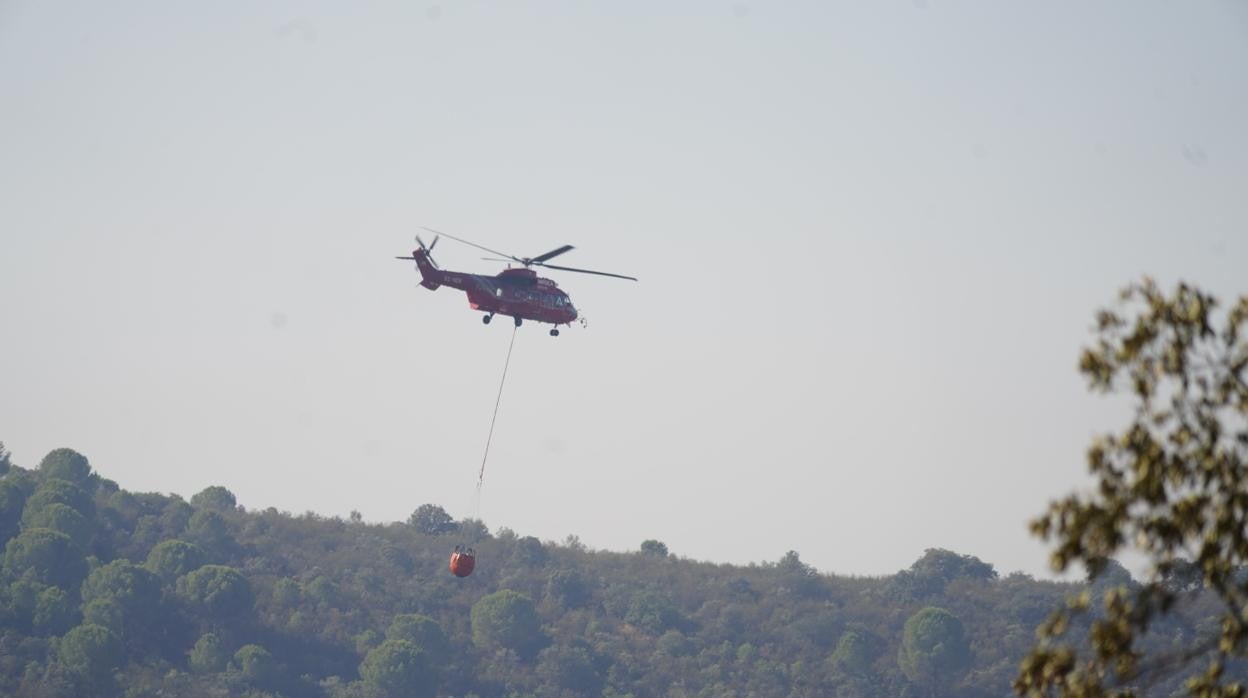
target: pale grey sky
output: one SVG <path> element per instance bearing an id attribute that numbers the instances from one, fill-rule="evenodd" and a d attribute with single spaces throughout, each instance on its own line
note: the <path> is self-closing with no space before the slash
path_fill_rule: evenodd
<path id="1" fill-rule="evenodd" d="M 1050 500 L 1086 483 L 1083 449 L 1091 435 L 1119 423 L 1113 404 L 1087 393 L 1074 368 L 1094 310 L 1140 274 L 1194 281 L 1225 297 L 1248 292 L 1248 12 L 1244 2 L 462 3 L 0 2 L 0 436 L 27 467 L 53 447 L 74 446 L 125 488 L 191 494 L 212 483 L 228 486 L 245 506 L 400 520 L 425 501 L 471 516 L 475 477 L 510 331 L 506 323 L 483 326 L 460 292 L 417 288 L 415 271 L 391 257 L 408 253 L 422 224 L 524 256 L 572 243 L 565 264 L 639 275 L 640 283 L 552 273 L 591 322 L 554 340 L 538 327 L 521 328 L 487 473 L 481 514 L 489 525 L 553 540 L 574 532 L 593 548 L 628 549 L 657 536 L 677 554 L 721 562 L 773 561 L 791 548 L 826 573 L 891 574 L 934 546 L 979 556 L 1002 570 L 1046 571 L 1046 549 L 1027 535 L 1025 522 Z M 475 251 L 444 240 L 434 254 L 444 267 L 493 274 Z"/>

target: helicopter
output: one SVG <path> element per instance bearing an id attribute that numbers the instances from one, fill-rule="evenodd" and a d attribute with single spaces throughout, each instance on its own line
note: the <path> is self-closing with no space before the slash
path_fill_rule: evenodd
<path id="1" fill-rule="evenodd" d="M 552 336 L 560 335 L 558 325 L 569 325 L 578 318 L 578 313 L 566 292 L 559 289 L 555 281 L 538 276 L 532 266 L 625 279 L 637 281 L 635 277 L 619 274 L 547 264 L 548 260 L 572 250 L 573 246 L 565 245 L 535 257 L 520 257 L 500 252 L 448 234 L 421 227 L 436 236 L 427 247 L 420 236 L 416 236 L 417 247 L 410 256 L 399 256 L 395 259 L 414 261 L 422 278 L 420 285 L 432 290 L 445 286 L 465 291 L 471 308 L 486 312 L 481 321 L 488 325 L 496 314 L 512 317 L 517 328 L 525 319 L 554 325 L 548 333 Z M 465 273 L 440 269 L 430 254 L 440 238 L 445 237 L 498 256 L 487 260 L 520 263 L 519 267 L 510 267 L 493 276 Z"/>

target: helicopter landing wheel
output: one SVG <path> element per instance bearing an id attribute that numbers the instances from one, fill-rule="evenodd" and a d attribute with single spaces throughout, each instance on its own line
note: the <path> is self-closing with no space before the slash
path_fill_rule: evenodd
<path id="1" fill-rule="evenodd" d="M 557 328 L 552 328 L 549 332 L 550 336 L 555 337 L 559 336 L 560 332 Z"/>
<path id="2" fill-rule="evenodd" d="M 482 320 L 483 324 L 487 324 L 486 325 L 490 324 L 491 320 L 492 320 L 493 316 L 492 314 L 488 314 L 484 316 L 483 315 Z"/>
<path id="3" fill-rule="evenodd" d="M 518 316 L 514 318 L 514 322 L 516 327 L 520 327 L 522 323 L 522 318 Z"/>

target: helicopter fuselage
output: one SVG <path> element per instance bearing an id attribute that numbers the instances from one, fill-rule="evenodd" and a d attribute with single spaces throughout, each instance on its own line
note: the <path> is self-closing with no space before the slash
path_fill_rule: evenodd
<path id="1" fill-rule="evenodd" d="M 528 268 L 509 268 L 493 276 L 466 273 L 439 269 L 433 266 L 425 249 L 413 250 L 413 257 L 422 276 L 421 285 L 432 290 L 446 286 L 464 291 L 472 308 L 492 315 L 496 314 L 555 325 L 568 324 L 577 319 L 578 313 L 567 294 L 551 279 L 538 277 L 536 272 Z"/>

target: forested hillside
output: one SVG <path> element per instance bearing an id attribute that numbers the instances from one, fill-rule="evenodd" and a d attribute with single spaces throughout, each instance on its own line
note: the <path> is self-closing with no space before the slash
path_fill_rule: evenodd
<path id="1" fill-rule="evenodd" d="M 383 696 L 639 696 L 1006 695 L 1039 623 L 1078 586 L 1036 580 L 1021 574 L 1002 576 L 986 561 L 931 548 L 913 566 L 887 578 L 823 575 L 791 551 L 776 561 L 744 567 L 684 560 L 653 539 L 630 553 L 591 551 L 573 537 L 559 544 L 473 521 L 455 522 L 437 505 L 421 505 L 406 522 L 377 523 L 241 507 L 226 487 L 210 487 L 185 500 L 175 495 L 129 492 L 93 471 L 83 455 L 59 448 L 30 470 L 11 465 L 0 444 L 0 533 L 5 544 L 0 600 L 0 694 L 27 696 L 122 695 Z M 1152 638 L 1153 647 L 1181 646 L 1211 614 L 1196 604 L 1168 617 Z M 458 542 L 476 547 L 477 572 L 463 580 L 446 572 L 447 555 Z M 1098 586 L 1131 582 L 1122 568 L 1097 579 Z M 1160 696 L 1177 686 L 1157 685 Z"/>

